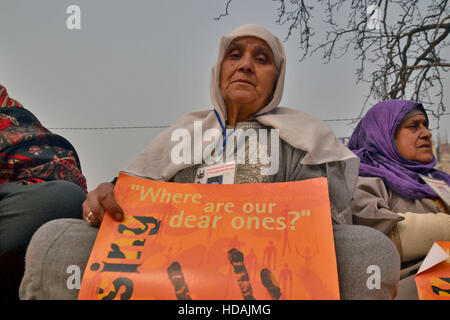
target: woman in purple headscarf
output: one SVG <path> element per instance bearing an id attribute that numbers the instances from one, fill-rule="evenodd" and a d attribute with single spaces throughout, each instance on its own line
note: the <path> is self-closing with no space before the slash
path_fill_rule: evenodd
<path id="1" fill-rule="evenodd" d="M 435 180 L 448 188 L 450 177 L 447 173 L 434 169 L 437 161 L 432 152 L 431 132 L 428 128 L 429 121 L 426 112 L 421 104 L 403 100 L 382 101 L 371 108 L 357 126 L 350 139 L 348 147 L 360 158 L 360 176 L 352 205 L 354 216 L 353 223 L 373 227 L 383 232 L 390 237 L 399 250 L 402 261 L 401 279 L 398 298 L 412 298 L 417 296 L 413 277 L 434 242 L 450 240 L 450 225 L 449 204 L 445 200 L 445 194 L 435 190 L 423 180 L 422 176 Z"/>

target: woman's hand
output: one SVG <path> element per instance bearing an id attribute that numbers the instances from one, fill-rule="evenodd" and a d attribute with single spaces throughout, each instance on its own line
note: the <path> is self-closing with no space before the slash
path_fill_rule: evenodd
<path id="1" fill-rule="evenodd" d="M 104 217 L 105 211 L 109 213 L 115 220 L 120 221 L 123 219 L 123 212 L 119 205 L 116 202 L 114 196 L 114 184 L 105 182 L 101 184 L 95 189 L 87 194 L 86 200 L 82 204 L 83 213 L 83 217 L 91 226 L 99 227 Z"/>

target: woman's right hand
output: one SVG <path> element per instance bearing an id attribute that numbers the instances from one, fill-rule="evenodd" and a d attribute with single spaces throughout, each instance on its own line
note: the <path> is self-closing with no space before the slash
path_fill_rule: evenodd
<path id="1" fill-rule="evenodd" d="M 91 225 L 96 227 L 100 226 L 104 216 L 105 212 L 108 212 L 115 220 L 120 221 L 123 219 L 123 212 L 119 205 L 116 202 L 114 196 L 114 184 L 106 182 L 100 184 L 97 188 L 87 193 L 86 200 L 82 203 L 83 214 L 83 218 Z"/>

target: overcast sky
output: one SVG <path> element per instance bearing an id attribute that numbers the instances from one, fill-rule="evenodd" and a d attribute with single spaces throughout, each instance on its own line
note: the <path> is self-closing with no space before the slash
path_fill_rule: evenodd
<path id="1" fill-rule="evenodd" d="M 224 11 L 226 0 L 166 0 L 162 1 L 126 0 L 78 0 L 74 1 L 56 0 L 0 0 L 0 83 L 6 87 L 11 97 L 16 99 L 36 115 L 47 128 L 90 128 L 170 125 L 183 115 L 194 110 L 210 108 L 209 82 L 211 68 L 216 58 L 220 37 L 242 24 L 255 23 L 263 25 L 283 40 L 287 29 L 275 24 L 277 3 L 269 0 L 236 0 L 232 3 L 230 16 L 217 21 L 213 19 Z M 287 56 L 287 71 L 284 94 L 281 105 L 301 110 L 323 120 L 353 118 L 358 115 L 367 92 L 366 85 L 356 85 L 354 55 L 349 55 L 326 64 L 317 56 L 298 63 L 299 51 L 295 33 L 285 44 Z M 70 141 L 77 150 L 90 191 L 102 182 L 112 180 L 125 165 L 145 147 L 150 140 L 163 130 L 159 128 L 99 130 L 75 130 L 51 129 Z M 65 24 L 69 16 L 65 11 L 73 3 L 81 8 L 81 30 L 69 30 Z M 354 128 L 348 122 L 326 122 L 338 137 L 349 136 Z M 441 121 L 441 127 L 450 128 L 450 116 Z M 324 26 L 318 24 L 317 33 Z M 450 101 L 447 97 L 445 102 L 448 107 Z"/>

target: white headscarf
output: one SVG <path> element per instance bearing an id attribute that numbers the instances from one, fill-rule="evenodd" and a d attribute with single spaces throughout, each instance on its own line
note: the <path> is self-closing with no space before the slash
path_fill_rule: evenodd
<path id="1" fill-rule="evenodd" d="M 279 130 L 280 138 L 296 148 L 307 152 L 300 164 L 309 165 L 316 165 L 331 162 L 340 161 L 345 162 L 345 166 L 348 190 L 354 190 L 354 186 L 358 173 L 359 159 L 341 143 L 337 140 L 330 128 L 321 121 L 297 110 L 279 107 L 283 92 L 286 66 L 286 58 L 283 45 L 277 37 L 261 26 L 252 24 L 240 26 L 231 33 L 221 39 L 218 58 L 212 69 L 210 93 L 213 106 L 219 115 L 224 125 L 226 123 L 227 113 L 225 103 L 220 88 L 220 68 L 227 48 L 234 39 L 247 36 L 253 36 L 264 40 L 272 50 L 278 72 L 277 82 L 272 100 L 258 112 L 256 120 L 261 123 Z M 160 134 L 133 160 L 127 165 L 123 172 L 131 175 L 163 181 L 168 181 L 179 171 L 193 165 L 194 161 L 189 164 L 174 164 L 171 158 L 171 150 L 178 142 L 171 141 L 171 132 L 178 128 L 183 128 L 189 131 L 193 137 L 194 127 L 194 121 L 201 121 L 203 132 L 212 128 L 223 131 L 213 109 L 190 112 L 168 129 Z M 203 141 L 203 151 L 210 142 Z"/>

